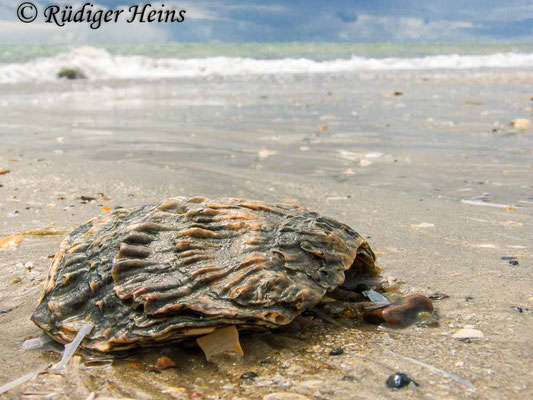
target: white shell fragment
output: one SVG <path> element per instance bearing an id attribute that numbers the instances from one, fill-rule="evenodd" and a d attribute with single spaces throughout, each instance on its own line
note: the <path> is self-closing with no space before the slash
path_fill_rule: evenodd
<path id="1" fill-rule="evenodd" d="M 482 331 L 476 329 L 468 328 L 463 328 L 454 334 L 452 337 L 456 339 L 478 338 L 484 338 L 484 335 Z"/>
<path id="2" fill-rule="evenodd" d="M 212 333 L 201 337 L 196 340 L 198 344 L 206 356 L 208 362 L 215 356 L 225 354 L 243 356 L 244 354 L 240 344 L 238 330 L 233 326 L 223 328 L 219 329 Z"/>
<path id="3" fill-rule="evenodd" d="M 424 228 L 430 228 L 436 226 L 432 223 L 423 222 L 419 224 L 413 224 L 412 223 L 411 228 L 415 229 Z"/>

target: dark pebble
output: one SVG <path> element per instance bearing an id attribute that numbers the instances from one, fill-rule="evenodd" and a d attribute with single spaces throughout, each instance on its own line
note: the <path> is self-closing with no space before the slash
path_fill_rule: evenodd
<path id="1" fill-rule="evenodd" d="M 474 297 L 470 296 L 466 296 L 463 298 L 467 301 L 474 300 Z"/>
<path id="2" fill-rule="evenodd" d="M 417 386 L 419 386 L 418 384 L 404 373 L 398 372 L 396 372 L 388 377 L 386 384 L 387 387 L 393 389 L 399 389 L 408 386 L 411 382 Z"/>
<path id="3" fill-rule="evenodd" d="M 353 382 L 357 381 L 357 377 L 352 375 L 347 375 L 343 377 L 342 380 L 347 381 Z"/>
<path id="4" fill-rule="evenodd" d="M 332 350 L 331 350 L 329 354 L 329 355 L 333 356 L 342 355 L 344 352 L 343 348 L 336 348 Z"/>
<path id="5" fill-rule="evenodd" d="M 95 201 L 96 199 L 95 197 L 87 196 L 83 195 L 79 198 L 83 201 L 87 201 L 87 202 L 91 201 Z"/>
<path id="6" fill-rule="evenodd" d="M 515 306 L 511 308 L 515 309 L 517 312 L 522 313 L 523 313 L 523 308 L 518 306 Z"/>
<path id="7" fill-rule="evenodd" d="M 257 377 L 258 375 L 254 372 L 245 372 L 247 373 L 243 373 L 240 377 L 240 379 L 253 379 Z"/>
<path id="8" fill-rule="evenodd" d="M 358 284 L 354 287 L 353 291 L 356 293 L 363 293 L 365 291 L 369 290 L 369 289 L 368 285 L 364 284 Z"/>
<path id="9" fill-rule="evenodd" d="M 436 292 L 429 296 L 430 299 L 435 300 L 440 300 L 445 299 L 451 297 L 448 295 L 440 292 Z"/>
<path id="10" fill-rule="evenodd" d="M 515 265 L 513 266 L 519 265 L 519 262 L 515 260 L 513 260 L 509 261 L 510 266 L 511 265 Z"/>

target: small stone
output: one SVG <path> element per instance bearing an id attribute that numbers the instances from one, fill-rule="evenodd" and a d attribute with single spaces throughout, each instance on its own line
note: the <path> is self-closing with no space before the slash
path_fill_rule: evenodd
<path id="1" fill-rule="evenodd" d="M 240 379 L 245 379 L 252 380 L 258 376 L 257 373 L 251 371 L 249 372 L 243 373 L 240 377 Z"/>
<path id="2" fill-rule="evenodd" d="M 312 390 L 319 390 L 324 388 L 324 386 L 325 382 L 323 380 L 315 379 L 309 379 L 303 381 L 296 385 L 299 387 L 303 389 Z"/>
<path id="3" fill-rule="evenodd" d="M 364 284 L 365 283 L 360 283 L 355 286 L 353 290 L 356 293 L 363 293 L 365 291 L 369 290 L 369 289 L 368 285 Z"/>
<path id="4" fill-rule="evenodd" d="M 417 295 L 409 295 L 383 307 L 374 309 L 367 310 L 363 312 L 363 319 L 367 322 L 374 324 L 379 325 L 385 322 L 392 327 L 406 327 L 418 321 L 421 317 L 424 318 L 430 315 L 434 309 L 431 300 L 423 296 Z"/>
<path id="5" fill-rule="evenodd" d="M 512 121 L 512 126 L 519 129 L 525 129 L 531 126 L 531 122 L 529 119 L 523 118 L 519 118 Z"/>
<path id="6" fill-rule="evenodd" d="M 344 349 L 339 347 L 340 348 L 336 348 L 330 351 L 329 355 L 334 356 L 342 355 L 344 353 Z"/>
<path id="7" fill-rule="evenodd" d="M 10 280 L 10 284 L 13 285 L 17 284 L 21 282 L 21 279 L 17 277 L 12 277 Z"/>
<path id="8" fill-rule="evenodd" d="M 463 339 L 478 338 L 484 338 L 484 335 L 482 331 L 476 329 L 468 328 L 463 328 L 455 333 L 452 337 L 459 340 Z"/>
<path id="9" fill-rule="evenodd" d="M 514 266 L 519 265 L 519 262 L 516 260 L 512 260 L 508 262 L 510 263 L 509 264 Z"/>
<path id="10" fill-rule="evenodd" d="M 522 313 L 523 313 L 523 308 L 518 306 L 515 306 L 511 308 L 515 309 L 517 312 Z"/>
<path id="11" fill-rule="evenodd" d="M 162 370 L 176 367 L 176 363 L 173 360 L 166 356 L 161 356 L 156 362 L 155 367 L 158 369 Z"/>
<path id="12" fill-rule="evenodd" d="M 274 150 L 263 149 L 258 152 L 258 156 L 263 159 L 265 159 L 269 157 L 277 154 L 278 152 Z"/>
<path id="13" fill-rule="evenodd" d="M 417 383 L 404 373 L 398 372 L 396 372 L 388 377 L 386 384 L 387 387 L 393 389 L 399 389 L 407 386 L 412 382 L 414 385 L 419 386 L 418 383 Z"/>
<path id="14" fill-rule="evenodd" d="M 358 380 L 356 376 L 350 375 L 345 375 L 347 376 L 343 376 L 342 380 L 352 382 L 354 382 Z"/>
<path id="15" fill-rule="evenodd" d="M 177 399 L 184 399 L 189 398 L 187 395 L 186 389 L 182 387 L 169 386 L 164 390 L 162 392 L 163 394 L 167 394 L 171 397 Z"/>
<path id="16" fill-rule="evenodd" d="M 86 76 L 84 72 L 80 69 L 76 67 L 71 68 L 67 67 L 63 67 L 57 74 L 57 78 L 64 78 L 69 80 L 82 79 L 86 79 Z"/>
<path id="17" fill-rule="evenodd" d="M 430 299 L 435 300 L 442 300 L 450 297 L 446 293 L 436 292 L 429 296 Z"/>
<path id="18" fill-rule="evenodd" d="M 95 197 L 82 195 L 80 198 L 80 200 L 88 202 L 93 201 L 97 200 L 96 199 Z"/>

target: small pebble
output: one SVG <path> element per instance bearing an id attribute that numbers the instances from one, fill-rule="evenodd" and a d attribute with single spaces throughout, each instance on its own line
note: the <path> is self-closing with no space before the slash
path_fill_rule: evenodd
<path id="1" fill-rule="evenodd" d="M 515 265 L 513 266 L 519 265 L 519 262 L 515 260 L 513 260 L 509 261 L 510 266 L 511 265 Z"/>
<path id="2" fill-rule="evenodd" d="M 514 119 L 511 123 L 512 126 L 519 129 L 525 129 L 530 127 L 531 125 L 531 121 L 525 118 L 517 118 L 519 119 Z"/>
<path id="3" fill-rule="evenodd" d="M 463 298 L 467 301 L 474 300 L 474 297 L 470 296 L 466 296 Z"/>
<path id="4" fill-rule="evenodd" d="M 162 370 L 170 368 L 176 367 L 176 363 L 173 360 L 166 356 L 162 356 L 156 361 L 155 368 Z"/>
<path id="5" fill-rule="evenodd" d="M 523 308 L 518 306 L 515 306 L 511 308 L 515 309 L 517 312 L 522 313 L 523 313 Z"/>
<path id="6" fill-rule="evenodd" d="M 413 380 L 408 376 L 405 373 L 397 372 L 388 377 L 386 384 L 387 387 L 393 389 L 399 389 L 407 386 L 412 382 L 414 385 L 419 386 L 418 383 Z"/>
<path id="7" fill-rule="evenodd" d="M 342 380 L 347 381 L 353 382 L 357 381 L 357 377 L 352 375 L 347 375 L 343 377 Z"/>
<path id="8" fill-rule="evenodd" d="M 429 296 L 430 299 L 435 300 L 442 300 L 450 297 L 446 293 L 436 292 Z"/>
<path id="9" fill-rule="evenodd" d="M 356 293 L 363 293 L 365 291 L 369 290 L 369 288 L 367 284 L 361 283 L 356 285 L 353 290 Z"/>
<path id="10" fill-rule="evenodd" d="M 363 319 L 367 322 L 378 325 L 385 322 L 392 327 L 401 328 L 406 327 L 418 321 L 424 315 L 429 316 L 434 309 L 431 300 L 423 296 L 417 295 L 411 295 L 400 299 L 390 304 L 380 308 L 363 311 Z"/>
<path id="11" fill-rule="evenodd" d="M 240 377 L 240 379 L 251 379 L 249 380 L 256 378 L 258 376 L 257 373 L 251 371 L 249 372 L 243 373 Z"/>
<path id="12" fill-rule="evenodd" d="M 344 349 L 342 348 L 336 348 L 332 350 L 331 350 L 329 354 L 329 355 L 333 356 L 342 355 L 344 353 Z"/>
<path id="13" fill-rule="evenodd" d="M 459 340 L 463 339 L 478 338 L 483 338 L 484 336 L 483 332 L 479 330 L 470 328 L 463 328 L 455 333 L 452 337 Z"/>

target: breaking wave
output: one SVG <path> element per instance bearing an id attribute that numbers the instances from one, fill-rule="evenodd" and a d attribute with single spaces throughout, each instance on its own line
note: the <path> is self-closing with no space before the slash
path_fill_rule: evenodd
<path id="1" fill-rule="evenodd" d="M 490 68 L 533 68 L 533 53 L 500 53 L 485 55 L 462 55 L 454 54 L 429 56 L 413 58 L 369 58 L 354 56 L 348 59 L 340 59 L 317 61 L 305 58 L 259 59 L 239 57 L 215 57 L 182 59 L 176 58 L 152 58 L 144 56 L 128 56 L 114 55 L 103 49 L 91 47 L 80 47 L 52 57 L 38 59 L 24 63 L 0 64 L 0 83 L 11 83 L 41 81 L 52 81 L 58 79 L 58 74 L 62 69 L 71 68 L 80 71 L 90 80 L 127 79 L 191 78 L 215 76 L 290 74 L 309 74 L 340 73 L 362 71 L 397 70 L 469 69 Z"/>

